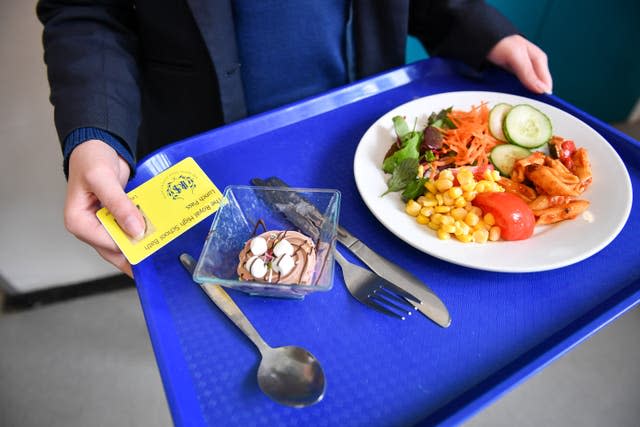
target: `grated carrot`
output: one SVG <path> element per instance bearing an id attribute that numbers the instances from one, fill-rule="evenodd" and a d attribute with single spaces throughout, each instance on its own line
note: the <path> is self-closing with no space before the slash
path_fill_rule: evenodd
<path id="1" fill-rule="evenodd" d="M 473 106 L 470 111 L 452 110 L 447 117 L 456 125 L 456 129 L 443 129 L 443 148 L 439 159 L 433 162 L 433 166 L 438 167 L 474 165 L 482 167 L 489 164 L 489 154 L 492 148 L 502 143 L 490 134 L 488 126 L 490 109 L 485 101 L 478 106 Z M 448 155 L 450 153 L 455 155 Z"/>

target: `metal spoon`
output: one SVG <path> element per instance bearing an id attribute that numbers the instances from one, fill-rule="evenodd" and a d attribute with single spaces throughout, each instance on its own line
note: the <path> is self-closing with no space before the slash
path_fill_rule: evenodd
<path id="1" fill-rule="evenodd" d="M 261 353 L 262 359 L 258 369 L 257 377 L 259 387 L 268 397 L 281 404 L 294 407 L 304 407 L 319 402 L 324 396 L 326 385 L 324 373 L 320 364 L 310 352 L 303 348 L 295 346 L 287 346 L 275 348 L 270 347 L 262 338 L 247 318 L 226 292 L 218 285 L 203 283 L 202 287 L 211 299 L 229 318 L 256 346 Z M 180 257 L 181 264 L 193 275 L 196 262 L 189 254 L 183 253 Z"/>

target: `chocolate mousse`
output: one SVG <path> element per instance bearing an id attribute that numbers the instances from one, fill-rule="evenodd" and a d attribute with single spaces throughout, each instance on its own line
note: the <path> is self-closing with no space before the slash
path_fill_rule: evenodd
<path id="1" fill-rule="evenodd" d="M 285 231 L 267 231 L 248 240 L 239 254 L 239 262 L 237 270 L 240 280 L 265 282 L 270 283 L 310 285 L 312 283 L 314 270 L 317 259 L 316 246 L 311 238 L 299 232 L 289 230 Z"/>

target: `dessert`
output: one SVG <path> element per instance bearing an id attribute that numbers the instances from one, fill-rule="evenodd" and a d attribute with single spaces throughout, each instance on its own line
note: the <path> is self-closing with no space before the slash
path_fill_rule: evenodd
<path id="1" fill-rule="evenodd" d="M 314 269 L 317 259 L 316 246 L 311 238 L 299 232 L 289 230 L 285 231 L 267 231 L 248 240 L 239 254 L 239 262 L 237 270 L 240 280 L 265 282 L 269 283 L 309 285 L 312 281 Z"/>

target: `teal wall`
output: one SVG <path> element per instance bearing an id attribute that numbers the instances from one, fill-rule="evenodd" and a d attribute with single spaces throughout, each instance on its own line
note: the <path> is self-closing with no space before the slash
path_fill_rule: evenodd
<path id="1" fill-rule="evenodd" d="M 554 79 L 554 94 L 566 100 L 587 112 L 607 122 L 618 122 L 626 119 L 640 96 L 640 0 L 586 0 L 582 1 L 560 0 L 487 0 L 515 24 L 526 37 L 541 47 L 548 55 L 550 68 Z M 417 40 L 410 39 L 407 49 L 407 60 L 411 61 L 426 57 L 424 50 Z"/>

